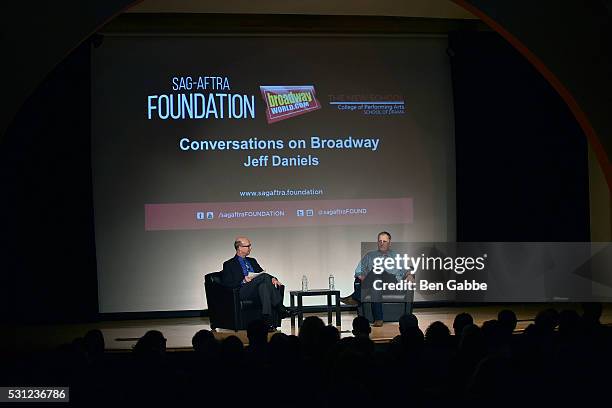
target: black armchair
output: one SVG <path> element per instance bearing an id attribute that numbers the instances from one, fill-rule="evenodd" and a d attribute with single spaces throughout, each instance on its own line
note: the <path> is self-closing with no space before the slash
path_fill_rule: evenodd
<path id="1" fill-rule="evenodd" d="M 221 284 L 221 272 L 214 272 L 205 275 L 205 290 L 208 306 L 211 329 L 214 330 L 218 328 L 231 329 L 235 331 L 246 329 L 249 323 L 254 320 L 262 318 L 260 302 L 249 300 L 240 300 L 239 292 L 241 288 L 230 288 L 226 287 Z M 272 319 L 274 327 L 280 326 L 280 319 L 276 311 L 273 311 Z M 284 286 L 280 286 L 281 295 L 284 295 Z"/>
<path id="2" fill-rule="evenodd" d="M 414 295 L 414 291 L 408 291 L 404 293 L 382 293 L 379 300 L 382 304 L 384 321 L 389 322 L 397 322 L 401 316 L 405 314 L 412 313 L 412 307 Z M 371 322 L 374 321 L 371 306 L 371 296 L 366 296 L 357 308 L 358 315 L 363 316 Z"/>

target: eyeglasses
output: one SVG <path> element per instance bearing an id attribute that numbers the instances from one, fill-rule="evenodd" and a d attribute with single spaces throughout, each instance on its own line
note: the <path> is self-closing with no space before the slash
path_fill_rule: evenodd
<path id="1" fill-rule="evenodd" d="M 251 244 L 247 245 L 240 245 L 240 247 L 251 247 Z"/>

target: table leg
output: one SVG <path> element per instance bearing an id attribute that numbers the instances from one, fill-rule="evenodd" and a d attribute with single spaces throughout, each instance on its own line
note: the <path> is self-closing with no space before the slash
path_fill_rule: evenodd
<path id="1" fill-rule="evenodd" d="M 341 315 L 340 300 L 340 296 L 338 291 L 335 295 L 336 305 L 336 326 L 340 327 L 341 325 Z"/>
<path id="2" fill-rule="evenodd" d="M 298 330 L 301 326 L 303 321 L 303 311 L 302 296 L 301 294 L 297 294 L 298 308 Z"/>
<path id="3" fill-rule="evenodd" d="M 296 295 L 290 294 L 290 310 L 293 312 L 295 310 L 294 297 Z M 291 313 L 291 328 L 293 329 L 295 326 L 295 314 L 293 313 Z"/>
<path id="4" fill-rule="evenodd" d="M 328 293 L 327 296 L 327 307 L 328 321 L 328 325 L 331 325 L 332 323 L 332 309 L 331 298 L 331 294 Z"/>

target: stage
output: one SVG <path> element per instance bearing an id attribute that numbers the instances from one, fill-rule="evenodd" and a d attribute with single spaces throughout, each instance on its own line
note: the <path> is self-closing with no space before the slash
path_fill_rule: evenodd
<path id="1" fill-rule="evenodd" d="M 149 330 L 159 330 L 167 337 L 167 351 L 192 351 L 191 338 L 198 330 L 211 329 L 208 317 L 191 317 L 189 318 L 174 318 L 110 321 L 82 324 L 41 325 L 17 326 L 9 329 L 8 344 L 2 344 L 2 352 L 15 353 L 50 350 L 84 335 L 89 330 L 99 328 L 103 333 L 107 350 L 111 352 L 121 352 L 130 351 L 139 337 Z M 518 319 L 517 332 L 521 331 L 531 323 L 539 311 L 552 307 L 560 311 L 566 309 L 574 309 L 581 313 L 580 306 L 576 304 L 560 304 L 524 304 L 459 307 L 416 307 L 414 312 L 419 321 L 419 327 L 424 331 L 433 321 L 441 321 L 447 325 L 451 331 L 454 318 L 458 313 L 467 312 L 472 315 L 476 324 L 480 325 L 487 320 L 496 319 L 497 313 L 503 309 L 512 309 L 516 314 Z M 371 339 L 378 343 L 386 343 L 399 334 L 399 326 L 397 322 L 386 322 L 383 327 L 372 327 Z M 353 311 L 342 311 L 341 337 L 351 336 L 352 321 L 357 314 Z M 245 331 L 238 331 L 219 329 L 215 333 L 215 337 L 221 339 L 233 335 L 238 336 L 246 345 L 248 341 Z M 288 334 L 298 335 L 297 326 L 292 329 L 290 319 L 285 319 L 278 331 Z M 612 305 L 604 305 L 601 323 L 612 324 Z M 327 323 L 327 313 L 313 313 L 304 316 L 317 315 Z"/>

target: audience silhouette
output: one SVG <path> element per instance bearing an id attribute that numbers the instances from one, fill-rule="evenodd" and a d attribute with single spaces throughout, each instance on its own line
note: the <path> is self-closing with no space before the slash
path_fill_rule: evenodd
<path id="1" fill-rule="evenodd" d="M 399 320 L 399 334 L 390 343 L 376 344 L 370 339 L 371 331 L 368 321 L 359 315 L 353 321 L 352 336 L 341 338 L 339 330 L 333 326 L 326 326 L 319 317 L 311 316 L 305 319 L 297 337 L 278 332 L 270 336 L 263 320 L 252 321 L 247 328 L 248 344 L 246 348 L 238 336 L 230 335 L 219 341 L 210 330 L 199 330 L 192 338 L 193 351 L 166 351 L 166 339 L 160 331 L 150 330 L 137 340 L 131 353 L 110 353 L 105 350 L 105 340 L 101 330 L 92 330 L 52 353 L 20 361 L 17 379 L 24 384 L 70 385 L 72 402 L 87 406 L 106 406 L 119 403 L 175 405 L 206 401 L 233 405 L 252 404 L 256 394 L 249 390 L 253 387 L 270 389 L 269 396 L 280 404 L 300 407 L 399 403 L 405 406 L 465 405 L 476 406 L 504 406 L 526 397 L 530 405 L 543 403 L 547 406 L 584 404 L 602 397 L 607 389 L 607 375 L 612 362 L 612 345 L 609 327 L 601 324 L 601 304 L 582 304 L 582 311 L 549 309 L 539 312 L 525 330 L 517 332 L 517 315 L 508 309 L 499 312 L 496 319 L 477 325 L 468 313 L 457 314 L 452 325 L 453 332 L 441 321 L 432 322 L 423 333 L 414 314 L 403 315 Z M 299 393 L 294 384 L 302 384 Z"/>

